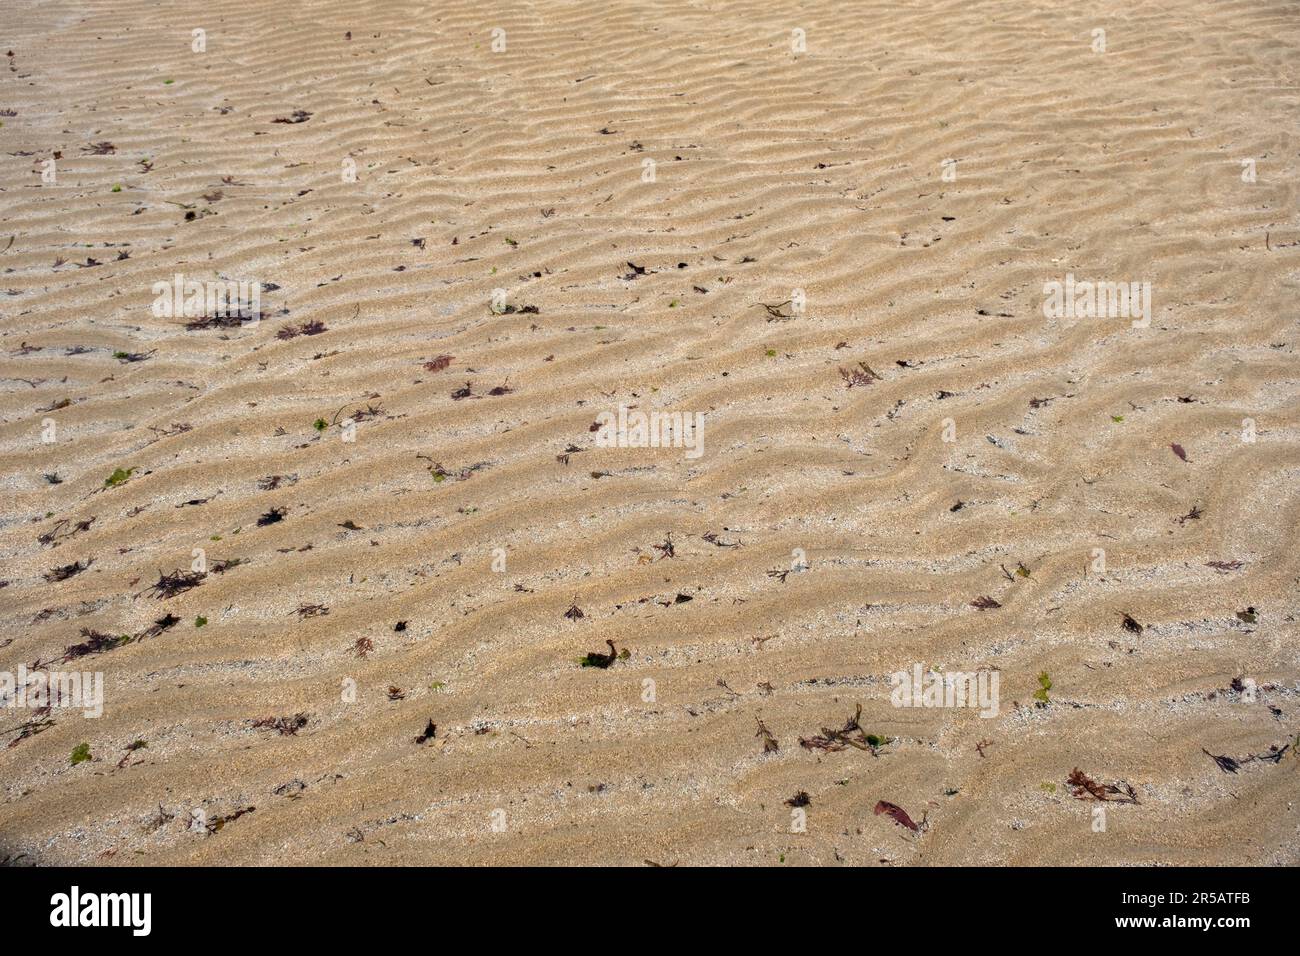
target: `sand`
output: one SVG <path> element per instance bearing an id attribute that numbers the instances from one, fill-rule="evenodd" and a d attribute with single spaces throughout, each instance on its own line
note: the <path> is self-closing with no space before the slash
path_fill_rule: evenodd
<path id="1" fill-rule="evenodd" d="M 103 673 L 104 715 L 0 708 L 0 860 L 21 864 L 409 864 L 676 865 L 1294 864 L 1300 860 L 1296 525 L 1299 514 L 1300 24 L 1289 2 L 1074 3 L 529 2 L 59 3 L 7 9 L 0 137 L 0 450 L 4 451 L 0 664 Z M 196 329 L 153 310 L 155 282 L 261 282 L 261 321 Z M 892 706 L 892 673 L 922 668 L 999 675 L 1000 709 Z M 618 407 L 705 417 L 700 447 L 599 447 L 593 424 Z M 1149 282 L 1151 317 L 1044 315 L 1046 282 Z M 200 567 L 196 586 L 168 598 L 149 591 L 160 576 Z M 609 640 L 622 655 L 606 668 L 578 664 Z M 84 632 L 107 636 L 97 653 L 68 656 Z M 1105 800 L 1066 783 L 1078 767 Z M 881 800 L 902 808 L 913 828 L 876 809 Z M 860 730 L 829 742 L 860 706 Z"/>

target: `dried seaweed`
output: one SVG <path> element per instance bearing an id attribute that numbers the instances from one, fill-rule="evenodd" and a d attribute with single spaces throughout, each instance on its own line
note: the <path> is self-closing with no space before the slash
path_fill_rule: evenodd
<path id="1" fill-rule="evenodd" d="M 441 462 L 434 462 L 429 456 L 418 454 L 416 458 L 429 462 L 428 470 L 434 481 L 440 483 L 450 478 L 463 481 L 469 479 L 476 473 L 488 467 L 491 463 L 487 461 L 481 461 L 452 470 L 446 469 Z"/>
<path id="2" fill-rule="evenodd" d="M 277 339 L 288 340 L 295 338 L 301 335 L 309 336 L 318 335 L 329 330 L 321 320 L 312 320 L 297 326 L 288 325 L 278 330 L 276 334 Z"/>
<path id="3" fill-rule="evenodd" d="M 37 735 L 53 726 L 56 722 L 47 716 L 42 715 L 48 713 L 48 707 L 19 726 L 5 730 L 4 733 L 10 733 L 17 729 L 19 735 L 7 745 L 9 749 L 14 748 L 24 740 Z"/>
<path id="4" fill-rule="evenodd" d="M 672 540 L 671 531 L 666 536 L 665 540 L 662 544 L 652 545 L 653 549 L 659 551 L 662 558 L 671 558 L 675 557 L 675 548 Z"/>
<path id="5" fill-rule="evenodd" d="M 1240 767 L 1240 762 L 1230 756 L 1214 754 L 1202 747 L 1203 753 L 1212 758 L 1223 772 L 1233 774 L 1237 774 Z"/>
<path id="6" fill-rule="evenodd" d="M 309 720 L 309 715 L 300 712 L 291 716 L 280 716 L 263 718 L 253 722 L 253 729 L 269 729 L 277 731 L 281 736 L 292 736 L 297 734 L 299 730 L 306 726 Z"/>
<path id="7" fill-rule="evenodd" d="M 755 736 L 762 739 L 763 743 L 763 752 L 767 753 L 779 751 L 779 745 L 777 740 L 774 736 L 768 729 L 762 720 L 756 717 L 756 720 L 758 729 Z"/>
<path id="8" fill-rule="evenodd" d="M 140 594 L 151 594 L 158 599 L 168 599 L 199 586 L 207 576 L 205 572 L 187 571 L 178 570 L 168 574 L 160 571 L 160 580 Z"/>
<path id="9" fill-rule="evenodd" d="M 44 574 L 44 580 L 48 582 L 62 582 L 76 575 L 85 570 L 94 562 L 92 557 L 84 562 L 79 561 L 54 568 Z"/>
<path id="10" fill-rule="evenodd" d="M 858 362 L 858 369 L 851 369 L 839 368 L 839 373 L 845 382 L 845 387 L 850 389 L 854 387 L 871 385 L 874 381 L 879 380 L 883 381 L 883 377 L 864 362 Z"/>
<path id="11" fill-rule="evenodd" d="M 147 742 L 143 740 L 137 739 L 127 746 L 122 757 L 117 764 L 117 769 L 124 769 L 129 762 L 132 754 L 139 750 L 147 747 Z"/>
<path id="12" fill-rule="evenodd" d="M 261 316 L 260 312 L 256 313 L 241 308 L 233 310 L 221 315 L 205 315 L 193 318 L 184 324 L 185 330 L 190 331 L 213 329 L 231 329 L 260 320 Z"/>
<path id="13" fill-rule="evenodd" d="M 799 741 L 801 747 L 811 750 L 820 750 L 828 752 L 839 752 L 850 746 L 877 755 L 882 747 L 890 743 L 890 739 L 879 735 L 868 735 L 860 725 L 862 706 L 858 704 L 854 715 L 848 718 L 840 731 L 822 727 L 820 735 L 815 735 L 807 738 L 801 737 Z"/>
<path id="14" fill-rule="evenodd" d="M 795 313 L 787 313 L 782 310 L 793 303 L 790 299 L 774 305 L 760 302 L 755 305 L 763 308 L 767 314 L 767 322 L 782 321 L 787 321 L 795 318 Z"/>
<path id="15" fill-rule="evenodd" d="M 886 814 L 898 824 L 914 832 L 920 832 L 920 828 L 900 806 L 880 799 L 875 806 L 874 811 L 876 815 Z"/>
<path id="16" fill-rule="evenodd" d="M 206 823 L 205 828 L 209 834 L 214 834 L 223 829 L 226 824 L 254 811 L 255 807 L 249 806 L 240 808 L 229 814 L 219 815 Z"/>
<path id="17" fill-rule="evenodd" d="M 160 829 L 175 818 L 175 814 L 167 811 L 160 802 L 158 812 L 147 820 L 144 829 L 146 833 L 153 833 Z"/>
<path id="18" fill-rule="evenodd" d="M 258 518 L 256 524 L 260 527 L 266 526 L 277 523 L 283 520 L 288 510 L 282 507 L 278 507 L 270 510 Z"/>
<path id="19" fill-rule="evenodd" d="M 609 668 L 616 660 L 625 659 L 630 655 L 626 648 L 621 652 L 616 649 L 614 642 L 607 638 L 605 642 L 610 649 L 608 654 L 597 651 L 589 652 L 578 660 L 582 667 L 593 667 L 603 669 Z"/>
<path id="20" fill-rule="evenodd" d="M 62 661 L 66 662 L 94 654 L 102 653 L 130 642 L 132 638 L 128 635 L 115 636 L 84 627 L 79 630 L 84 641 L 68 647 L 65 651 Z"/>
<path id="21" fill-rule="evenodd" d="M 1235 560 L 1233 561 L 1215 561 L 1206 562 L 1206 566 L 1214 569 L 1220 572 L 1225 573 L 1241 569 L 1244 565 L 1242 561 Z"/>
<path id="22" fill-rule="evenodd" d="M 1069 775 L 1066 782 L 1072 789 L 1073 796 L 1077 799 L 1085 799 L 1089 796 L 1099 801 L 1129 804 L 1140 804 L 1132 786 L 1122 781 L 1109 784 L 1102 784 L 1089 777 L 1076 766 Z"/>
<path id="23" fill-rule="evenodd" d="M 158 350 L 154 349 L 147 352 L 129 352 L 120 350 L 113 353 L 113 357 L 123 364 L 128 364 L 141 362 L 147 360 Z M 123 257 L 119 256 L 119 259 Z"/>
<path id="24" fill-rule="evenodd" d="M 180 618 L 170 613 L 169 613 L 158 619 L 149 627 L 139 633 L 135 639 L 138 640 L 150 637 L 155 637 L 159 636 L 176 625 L 180 622 Z"/>
<path id="25" fill-rule="evenodd" d="M 163 428 L 155 426 L 149 426 L 149 430 L 153 432 L 160 437 L 170 437 L 193 430 L 193 425 L 188 423 L 172 423 L 169 427 Z"/>
<path id="26" fill-rule="evenodd" d="M 1246 760 L 1253 761 L 1270 762 L 1274 764 L 1279 764 L 1287 751 L 1292 748 L 1291 741 L 1280 746 L 1276 745 L 1271 745 L 1268 753 L 1260 755 L 1251 754 Z"/>

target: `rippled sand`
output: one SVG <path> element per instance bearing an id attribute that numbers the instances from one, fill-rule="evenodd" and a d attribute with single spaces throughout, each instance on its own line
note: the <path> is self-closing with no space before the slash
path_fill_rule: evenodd
<path id="1" fill-rule="evenodd" d="M 9 8 L 0 72 L 0 448 L 4 456 L 0 665 L 103 671 L 104 716 L 0 708 L 0 860 L 27 863 L 1296 864 L 1296 752 L 1261 760 L 1299 734 L 1297 615 L 1300 24 L 1289 2 L 1061 3 L 470 2 L 76 4 L 61 0 Z M 151 311 L 154 284 L 176 275 L 264 282 L 261 323 L 195 330 Z M 998 671 L 1001 710 L 891 707 L 890 674 L 917 664 L 943 671 Z M 701 456 L 676 448 L 597 448 L 594 420 L 617 407 L 705 414 Z M 1044 317 L 1044 282 L 1075 278 L 1151 283 L 1152 319 Z M 1139 803 L 1075 798 L 1066 779 L 1076 767 L 1100 784 L 1130 785 Z M 876 748 L 800 746 L 853 716 Z M 189 571 L 198 548 L 208 574 L 173 598 L 147 592 L 163 572 Z M 577 664 L 609 641 L 628 654 L 605 669 Z M 66 660 L 85 629 L 111 639 L 100 652 Z M 881 800 L 902 808 L 918 832 L 875 810 Z M 89 561 L 84 571 L 47 582 L 51 569 Z"/>

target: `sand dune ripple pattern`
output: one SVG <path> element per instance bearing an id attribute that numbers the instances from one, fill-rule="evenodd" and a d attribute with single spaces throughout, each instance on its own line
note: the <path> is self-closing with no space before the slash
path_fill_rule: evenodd
<path id="1" fill-rule="evenodd" d="M 103 716 L 29 701 L 2 709 L 0 860 L 22 864 L 520 863 L 681 864 L 1297 863 L 1297 604 L 1300 81 L 1296 11 L 1289 3 L 844 2 L 472 3 L 58 2 L 8 8 L 0 125 L 0 447 L 4 454 L 0 670 L 103 674 Z M 944 700 L 943 676 L 956 673 L 997 709 Z M 897 706 L 898 673 L 917 683 L 915 706 Z"/>

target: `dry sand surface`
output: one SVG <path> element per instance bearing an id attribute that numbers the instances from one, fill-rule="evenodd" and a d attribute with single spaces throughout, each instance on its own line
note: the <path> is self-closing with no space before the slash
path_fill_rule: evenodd
<path id="1" fill-rule="evenodd" d="M 104 715 L 0 707 L 0 859 L 23 864 L 1279 864 L 1300 862 L 1298 633 L 1300 15 L 1294 2 L 527 2 L 4 2 L 0 64 L 0 444 L 4 457 L 0 666 L 104 673 Z M 999 675 L 1000 709 L 892 706 L 891 673 L 912 668 Z M 154 314 L 155 282 L 262 282 L 259 323 Z M 677 447 L 598 447 L 597 416 L 620 407 L 705 416 L 698 458 Z M 1046 282 L 1150 282 L 1150 321 L 1044 313 Z M 621 654 L 606 668 L 578 664 L 609 639 Z"/>

